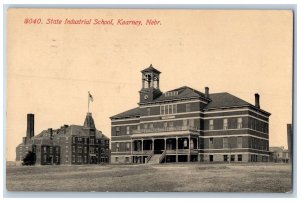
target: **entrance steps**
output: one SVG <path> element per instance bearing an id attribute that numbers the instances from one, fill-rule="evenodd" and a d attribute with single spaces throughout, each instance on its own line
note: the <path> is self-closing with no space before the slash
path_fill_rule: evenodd
<path id="1" fill-rule="evenodd" d="M 159 162 L 161 155 L 162 154 L 153 154 L 149 161 L 146 163 L 151 164 L 158 164 L 161 162 Z"/>

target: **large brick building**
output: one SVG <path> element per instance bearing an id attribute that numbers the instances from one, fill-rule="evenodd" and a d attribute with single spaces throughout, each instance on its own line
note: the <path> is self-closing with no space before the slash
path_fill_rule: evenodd
<path id="1" fill-rule="evenodd" d="M 23 142 L 16 147 L 16 161 L 22 161 L 28 152 L 31 151 L 35 154 L 35 164 L 40 165 L 57 165 L 62 164 L 66 165 L 75 164 L 92 164 L 109 163 L 109 140 L 101 131 L 97 130 L 91 113 L 87 113 L 83 126 L 77 125 L 65 125 L 58 129 L 54 129 L 50 128 L 41 132 L 39 135 L 34 136 L 34 114 L 27 114 L 27 130 L 26 137 L 23 138 Z"/>
<path id="2" fill-rule="evenodd" d="M 206 162 L 234 161 L 247 162 L 268 161 L 269 155 L 269 118 L 270 114 L 260 108 L 259 99 L 259 95 L 255 93 L 255 106 L 229 93 L 209 93 L 209 88 L 205 87 L 205 93 L 200 92 L 187 86 L 182 87 L 162 93 L 159 87 L 159 80 L 160 72 L 151 65 L 142 71 L 142 89 L 139 91 L 140 99 L 137 107 L 111 117 L 111 163 L 118 163 L 185 162 L 195 161 Z"/>

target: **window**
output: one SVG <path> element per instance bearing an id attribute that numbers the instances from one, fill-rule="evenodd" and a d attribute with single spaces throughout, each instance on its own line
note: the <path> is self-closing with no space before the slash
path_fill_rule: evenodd
<path id="1" fill-rule="evenodd" d="M 173 113 L 177 113 L 177 104 L 173 104 Z"/>
<path id="2" fill-rule="evenodd" d="M 130 148 L 130 143 L 126 143 L 126 149 L 129 150 Z"/>
<path id="3" fill-rule="evenodd" d="M 160 110 L 162 116 L 163 115 L 165 114 L 165 106 L 160 106 Z"/>
<path id="4" fill-rule="evenodd" d="M 242 118 L 238 118 L 237 121 L 237 128 L 239 129 L 243 127 L 242 124 Z"/>
<path id="5" fill-rule="evenodd" d="M 164 128 L 167 128 L 168 125 L 167 122 L 164 122 Z"/>
<path id="6" fill-rule="evenodd" d="M 130 158 L 129 157 L 125 157 L 126 164 L 127 163 L 131 162 L 130 161 Z"/>
<path id="7" fill-rule="evenodd" d="M 166 97 L 173 96 L 177 96 L 178 95 L 178 91 L 169 91 L 171 92 L 166 92 L 165 95 Z"/>
<path id="8" fill-rule="evenodd" d="M 237 148 L 242 148 L 242 146 L 243 138 L 241 137 L 237 137 Z"/>
<path id="9" fill-rule="evenodd" d="M 242 161 L 242 155 L 238 155 L 238 161 Z"/>
<path id="10" fill-rule="evenodd" d="M 120 133 L 120 127 L 116 127 L 116 135 L 117 137 Z"/>
<path id="11" fill-rule="evenodd" d="M 93 154 L 94 152 L 94 147 L 90 147 L 90 153 Z"/>
<path id="12" fill-rule="evenodd" d="M 81 156 L 77 156 L 77 162 L 80 163 L 82 162 L 82 160 Z"/>
<path id="13" fill-rule="evenodd" d="M 170 105 L 165 105 L 160 107 L 160 114 L 163 115 L 177 113 L 177 104 L 172 104 Z"/>
<path id="14" fill-rule="evenodd" d="M 53 149 L 50 145 L 49 150 L 50 148 L 50 152 L 52 155 Z"/>
<path id="15" fill-rule="evenodd" d="M 149 108 L 147 108 L 147 116 L 150 116 L 151 112 L 151 109 Z"/>
<path id="16" fill-rule="evenodd" d="M 130 134 L 130 126 L 127 126 L 126 129 L 126 133 L 127 135 Z"/>
<path id="17" fill-rule="evenodd" d="M 228 138 L 226 137 L 224 138 L 223 139 L 223 148 L 228 148 Z"/>
<path id="18" fill-rule="evenodd" d="M 87 144 L 88 140 L 87 138 L 84 138 L 84 144 Z"/>
<path id="19" fill-rule="evenodd" d="M 90 140 L 90 144 L 94 144 L 94 139 L 92 137 Z"/>
<path id="20" fill-rule="evenodd" d="M 82 138 L 80 137 L 78 137 L 78 142 L 82 142 Z"/>
<path id="21" fill-rule="evenodd" d="M 87 156 L 84 156 L 84 163 L 87 163 Z"/>
<path id="22" fill-rule="evenodd" d="M 75 146 L 72 146 L 72 152 L 76 152 Z"/>
<path id="23" fill-rule="evenodd" d="M 87 153 L 87 147 L 84 147 L 84 153 Z"/>
<path id="24" fill-rule="evenodd" d="M 115 162 L 119 162 L 119 157 L 115 157 Z"/>
<path id="25" fill-rule="evenodd" d="M 56 147 L 56 153 L 60 152 L 59 151 L 59 147 Z"/>
<path id="26" fill-rule="evenodd" d="M 168 105 L 165 105 L 164 107 L 164 111 L 165 113 L 164 112 L 165 115 L 168 114 Z"/>
<path id="27" fill-rule="evenodd" d="M 76 137 L 72 137 L 72 143 L 75 143 L 76 141 Z"/>
<path id="28" fill-rule="evenodd" d="M 44 155 L 44 163 L 48 162 L 47 161 L 47 155 Z"/>
<path id="29" fill-rule="evenodd" d="M 228 155 L 223 155 L 223 161 L 226 162 L 228 161 Z"/>
<path id="30" fill-rule="evenodd" d="M 116 152 L 119 152 L 119 143 L 116 143 Z"/>
<path id="31" fill-rule="evenodd" d="M 153 123 L 150 123 L 149 126 L 150 130 L 151 129 L 155 128 L 153 127 Z"/>
<path id="32" fill-rule="evenodd" d="M 256 148 L 255 141 L 254 137 L 253 139 L 252 137 L 251 140 L 250 148 Z"/>
<path id="33" fill-rule="evenodd" d="M 231 162 L 235 161 L 235 155 L 231 155 Z"/>
<path id="34" fill-rule="evenodd" d="M 43 147 L 44 152 L 47 152 L 47 148 L 45 147 Z"/>
<path id="35" fill-rule="evenodd" d="M 209 130 L 214 130 L 214 124 L 213 120 L 209 120 Z"/>
<path id="36" fill-rule="evenodd" d="M 82 153 L 82 147 L 81 146 L 77 146 L 79 147 L 76 149 L 78 149 L 77 153 Z"/>
<path id="37" fill-rule="evenodd" d="M 187 139 L 185 139 L 184 142 L 184 148 L 187 148 Z"/>
<path id="38" fill-rule="evenodd" d="M 190 119 L 189 122 L 189 126 L 194 127 L 194 119 Z"/>
<path id="39" fill-rule="evenodd" d="M 226 130 L 228 129 L 228 119 L 223 119 L 223 129 Z"/>
<path id="40" fill-rule="evenodd" d="M 174 113 L 173 112 L 173 108 L 171 107 L 174 105 L 168 105 L 169 113 L 170 114 Z"/>
<path id="41" fill-rule="evenodd" d="M 187 120 L 185 120 L 187 119 L 183 120 L 183 126 L 187 126 Z"/>
<path id="42" fill-rule="evenodd" d="M 213 155 L 209 155 L 209 161 L 212 162 L 213 162 Z"/>
<path id="43" fill-rule="evenodd" d="M 186 104 L 186 112 L 190 112 L 190 104 L 188 104 L 190 103 Z"/>
<path id="44" fill-rule="evenodd" d="M 74 164 L 75 160 L 75 155 L 72 155 L 72 161 Z"/>
<path id="45" fill-rule="evenodd" d="M 213 144 L 214 144 L 213 138 L 209 138 L 209 148 L 213 148 Z"/>

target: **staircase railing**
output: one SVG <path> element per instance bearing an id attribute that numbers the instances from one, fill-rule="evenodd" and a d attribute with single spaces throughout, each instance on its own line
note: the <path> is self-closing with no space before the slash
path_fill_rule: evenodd
<path id="1" fill-rule="evenodd" d="M 146 159 L 146 163 L 148 163 L 153 155 L 154 153 L 154 151 L 152 151 Z"/>
<path id="2" fill-rule="evenodd" d="M 164 158 L 165 158 L 166 154 L 166 150 L 164 150 L 164 151 L 161 155 L 159 159 L 159 162 L 157 163 L 161 163 Z"/>

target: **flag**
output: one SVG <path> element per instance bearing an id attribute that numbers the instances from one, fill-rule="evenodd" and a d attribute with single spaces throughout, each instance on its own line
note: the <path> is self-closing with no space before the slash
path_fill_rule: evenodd
<path id="1" fill-rule="evenodd" d="M 93 98 L 89 91 L 88 92 L 89 96 L 89 100 L 93 102 Z"/>

